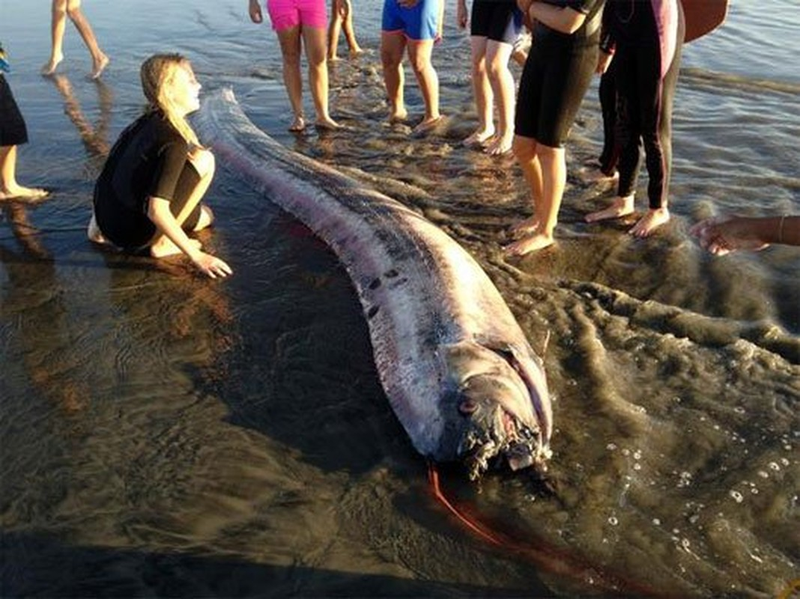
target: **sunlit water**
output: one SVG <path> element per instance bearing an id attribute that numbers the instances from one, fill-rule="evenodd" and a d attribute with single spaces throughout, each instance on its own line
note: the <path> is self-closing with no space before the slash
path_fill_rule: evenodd
<path id="1" fill-rule="evenodd" d="M 574 176 L 579 166 L 596 156 L 602 134 L 595 88 L 588 95 L 569 144 L 570 176 L 555 248 L 520 260 L 507 260 L 499 250 L 504 228 L 529 212 L 524 185 L 512 159 L 493 160 L 459 145 L 475 124 L 469 77 L 469 47 L 449 5 L 444 40 L 435 53 L 447 123 L 424 140 L 383 122 L 386 111 L 377 46 L 380 8 L 377 0 L 356 0 L 358 34 L 367 54 L 332 67 L 332 111 L 349 129 L 328 135 L 291 136 L 275 36 L 248 21 L 245 1 L 87 2 L 83 6 L 112 62 L 100 84 L 85 79 L 90 60 L 74 29 L 68 25 L 62 78 L 42 79 L 37 73 L 49 50 L 49 3 L 0 0 L 0 34 L 15 66 L 9 81 L 29 124 L 31 143 L 20 150 L 19 180 L 52 188 L 54 197 L 38 207 L 5 204 L 0 222 L 0 511 L 3 595 L 76 596 L 331 596 L 641 595 L 776 596 L 800 576 L 800 527 L 798 523 L 800 356 L 800 252 L 787 246 L 715 259 L 703 253 L 686 232 L 698 218 L 717 213 L 776 214 L 800 212 L 800 75 L 796 66 L 799 30 L 793 0 L 735 3 L 724 28 L 687 47 L 676 101 L 671 224 L 647 242 L 624 235 L 628 224 L 585 225 L 582 216 L 611 197 Z M 160 263 L 99 252 L 85 240 L 92 185 L 109 145 L 142 108 L 137 66 L 152 51 L 178 50 L 190 56 L 206 89 L 230 85 L 254 122 L 290 147 L 326 162 L 419 210 L 472 251 L 495 281 L 547 366 L 556 412 L 549 494 L 523 476 L 500 473 L 470 485 L 458 469 L 443 472 L 444 494 L 504 541 L 498 548 L 467 531 L 431 497 L 424 461 L 414 451 L 387 404 L 375 373 L 364 316 L 346 275 L 334 256 L 303 228 L 222 168 L 208 197 L 219 222 L 202 240 L 236 270 L 226 282 L 202 280 L 180 261 Z M 419 94 L 409 75 L 407 98 L 412 117 L 421 115 Z"/>

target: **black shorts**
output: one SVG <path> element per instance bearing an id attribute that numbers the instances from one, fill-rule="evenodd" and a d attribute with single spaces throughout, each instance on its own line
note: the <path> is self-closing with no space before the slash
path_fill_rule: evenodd
<path id="1" fill-rule="evenodd" d="M 96 196 L 94 203 L 95 218 L 98 226 L 103 235 L 116 246 L 126 251 L 138 253 L 151 245 L 158 231 L 155 225 L 146 214 L 130 210 L 120 206 L 111 201 L 99 201 Z M 176 218 L 185 205 L 193 191 L 198 185 L 200 178 L 193 166 L 187 162 L 181 174 L 175 189 L 175 197 L 170 203 L 170 210 Z M 193 231 L 201 216 L 201 203 L 198 203 L 182 225 L 184 231 L 189 232 Z M 103 191 L 96 189 L 95 194 L 103 193 Z"/>
<path id="2" fill-rule="evenodd" d="M 596 44 L 572 43 L 563 36 L 550 42 L 536 37 L 523 71 L 519 86 L 515 116 L 515 135 L 534 139 L 545 146 L 557 148 L 563 146 L 595 71 L 598 49 Z"/>
<path id="3" fill-rule="evenodd" d="M 522 14 L 515 2 L 511 2 L 499 0 L 475 0 L 472 6 L 470 35 L 484 37 L 490 40 L 507 43 L 513 45 L 521 31 L 522 21 Z"/>
<path id="4" fill-rule="evenodd" d="M 11 146 L 24 144 L 28 141 L 28 137 L 26 125 L 13 96 L 11 89 L 4 76 L 0 73 L 0 146 Z"/>

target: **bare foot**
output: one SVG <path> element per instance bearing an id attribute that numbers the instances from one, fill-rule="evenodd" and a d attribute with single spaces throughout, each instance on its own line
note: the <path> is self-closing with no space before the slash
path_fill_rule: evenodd
<path id="1" fill-rule="evenodd" d="M 150 255 L 155 258 L 160 258 L 177 254 L 181 254 L 182 250 L 172 242 L 169 238 L 162 234 L 157 241 L 150 247 Z M 189 239 L 189 242 L 192 247 L 198 250 L 203 246 L 197 239 Z"/>
<path id="2" fill-rule="evenodd" d="M 619 173 L 616 169 L 611 175 L 605 173 L 597 167 L 584 167 L 579 170 L 579 175 L 584 182 L 591 184 L 598 184 L 611 185 L 616 183 L 619 179 Z"/>
<path id="3" fill-rule="evenodd" d="M 104 70 L 107 66 L 109 64 L 110 60 L 107 55 L 103 54 L 102 53 L 98 60 L 94 60 L 93 69 L 90 75 L 91 79 L 98 79 L 101 75 Z"/>
<path id="4" fill-rule="evenodd" d="M 58 66 L 63 59 L 63 53 L 56 56 L 52 56 L 50 60 L 42 66 L 41 73 L 42 75 L 47 76 L 54 74 Z"/>
<path id="5" fill-rule="evenodd" d="M 469 136 L 463 140 L 462 145 L 467 147 L 478 146 L 484 147 L 486 144 L 494 134 L 494 128 L 487 128 L 483 129 L 479 128 Z"/>
<path id="6" fill-rule="evenodd" d="M 668 208 L 664 207 L 663 208 L 651 209 L 639 220 L 628 233 L 638 238 L 647 238 L 654 230 L 670 221 L 670 214 Z"/>
<path id="7" fill-rule="evenodd" d="M 505 253 L 510 256 L 522 256 L 532 252 L 538 251 L 548 247 L 554 244 L 553 236 L 542 233 L 535 233 L 533 235 L 514 242 L 508 245 L 503 248 Z"/>
<path id="8" fill-rule="evenodd" d="M 364 51 L 359 45 L 349 49 L 349 56 L 351 59 L 356 58 L 364 52 Z"/>
<path id="9" fill-rule="evenodd" d="M 50 195 L 50 191 L 40 188 L 31 188 L 15 184 L 0 191 L 0 201 L 5 200 L 12 200 L 28 202 L 35 202 L 44 199 Z"/>
<path id="10" fill-rule="evenodd" d="M 330 116 L 324 117 L 318 117 L 314 125 L 319 129 L 325 129 L 329 130 L 338 129 L 342 127 L 340 124 L 333 120 Z"/>
<path id="11" fill-rule="evenodd" d="M 95 243 L 100 244 L 109 244 L 108 240 L 104 237 L 99 227 L 96 222 L 95 214 L 93 213 L 89 224 L 87 228 L 87 236 L 89 240 Z"/>
<path id="12" fill-rule="evenodd" d="M 513 132 L 511 135 L 499 136 L 495 136 L 490 143 L 489 143 L 484 151 L 489 155 L 494 156 L 500 156 L 508 154 L 512 150 Z"/>
<path id="13" fill-rule="evenodd" d="M 391 111 L 388 119 L 391 124 L 404 122 L 408 119 L 408 114 L 405 108 L 401 108 L 396 110 Z"/>
<path id="14" fill-rule="evenodd" d="M 418 134 L 426 133 L 431 131 L 440 123 L 442 119 L 442 115 L 437 115 L 439 116 L 426 118 L 413 128 L 413 133 Z"/>
<path id="15" fill-rule="evenodd" d="M 619 197 L 615 198 L 611 206 L 605 209 L 588 214 L 585 218 L 586 222 L 594 222 L 611 219 L 619 218 L 634 213 L 634 195 L 630 195 L 625 197 Z"/>
<path id="16" fill-rule="evenodd" d="M 508 229 L 507 233 L 510 238 L 515 239 L 525 236 L 529 236 L 535 233 L 539 227 L 539 220 L 537 216 L 533 216 L 514 224 Z"/>
<path id="17" fill-rule="evenodd" d="M 291 132 L 301 132 L 305 129 L 306 125 L 303 115 L 299 115 L 294 118 L 292 123 L 288 129 Z"/>

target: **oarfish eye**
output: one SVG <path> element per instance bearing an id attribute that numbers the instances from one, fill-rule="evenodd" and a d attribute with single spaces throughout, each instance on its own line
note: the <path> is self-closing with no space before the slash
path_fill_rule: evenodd
<path id="1" fill-rule="evenodd" d="M 477 408 L 477 403 L 472 400 L 468 399 L 461 402 L 458 407 L 459 411 L 463 414 L 467 415 L 473 413 Z"/>

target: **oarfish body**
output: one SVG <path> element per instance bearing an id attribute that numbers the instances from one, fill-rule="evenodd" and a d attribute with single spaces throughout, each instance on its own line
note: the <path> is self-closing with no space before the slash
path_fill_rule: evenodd
<path id="1" fill-rule="evenodd" d="M 202 140 L 210 144 L 219 158 L 244 175 L 273 202 L 296 217 L 332 248 L 353 280 L 368 323 L 377 370 L 391 406 L 419 452 L 437 461 L 464 460 L 472 478 L 479 476 L 496 456 L 505 458 L 513 469 L 542 464 L 549 455 L 552 413 L 543 367 L 496 287 L 473 258 L 451 237 L 409 208 L 320 163 L 285 148 L 249 122 L 230 90 L 221 90 L 205 100 L 196 122 Z"/>

